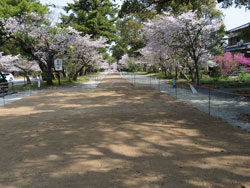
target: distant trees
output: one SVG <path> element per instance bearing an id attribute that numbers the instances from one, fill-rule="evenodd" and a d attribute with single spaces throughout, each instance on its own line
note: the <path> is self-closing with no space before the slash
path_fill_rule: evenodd
<path id="1" fill-rule="evenodd" d="M 0 71 L 5 71 L 9 69 L 13 69 L 15 67 L 13 66 L 14 64 L 12 63 L 20 58 L 18 56 L 4 55 L 3 56 L 3 52 L 0 52 Z"/>
<path id="2" fill-rule="evenodd" d="M 118 62 L 124 54 L 129 54 L 129 56 L 134 56 L 134 57 L 139 55 L 138 50 L 139 49 L 145 46 L 141 31 L 142 29 L 142 21 L 138 18 L 132 16 L 128 16 L 128 17 L 121 19 L 119 19 L 116 23 L 116 24 L 118 31 L 117 36 L 118 34 L 118 38 L 115 44 L 111 49 L 112 51 L 112 56 L 116 58 Z"/>
<path id="3" fill-rule="evenodd" d="M 103 65 L 104 61 L 103 57 L 100 51 L 98 50 L 101 48 L 105 48 L 105 43 L 107 42 L 107 38 L 101 37 L 98 39 L 92 39 L 90 35 L 86 35 L 82 37 L 80 32 L 78 32 L 69 26 L 69 31 L 76 34 L 74 38 L 70 41 L 70 48 L 67 53 L 65 57 L 67 59 L 65 65 L 68 71 L 69 77 L 75 80 L 77 79 L 78 75 L 82 72 L 84 68 L 90 68 L 88 67 L 98 66 L 96 67 Z"/>

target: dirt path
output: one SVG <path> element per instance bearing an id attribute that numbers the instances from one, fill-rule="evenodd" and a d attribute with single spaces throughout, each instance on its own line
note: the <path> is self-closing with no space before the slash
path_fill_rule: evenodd
<path id="1" fill-rule="evenodd" d="M 57 90 L 32 96 L 0 108 L 0 188 L 134 188 L 186 188 L 199 187 L 210 188 L 221 187 L 250 188 L 250 134 L 242 131 L 196 110 L 161 93 L 149 88 L 133 88 L 129 83 L 122 79 L 116 74 L 111 74 L 95 89 Z"/>

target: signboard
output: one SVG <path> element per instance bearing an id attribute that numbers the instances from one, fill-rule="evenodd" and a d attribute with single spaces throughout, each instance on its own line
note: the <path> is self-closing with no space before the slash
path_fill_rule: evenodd
<path id="1" fill-rule="evenodd" d="M 62 71 L 63 70 L 62 63 L 62 59 L 57 58 L 57 59 L 54 60 L 54 65 L 55 71 Z"/>

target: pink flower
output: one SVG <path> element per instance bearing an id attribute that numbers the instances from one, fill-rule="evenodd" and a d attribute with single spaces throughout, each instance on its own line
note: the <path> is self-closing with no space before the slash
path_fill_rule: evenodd
<path id="1" fill-rule="evenodd" d="M 239 62 L 235 60 L 233 56 L 230 52 L 227 52 L 223 55 L 225 56 L 216 56 L 218 57 L 214 60 L 219 64 L 219 69 L 222 75 L 226 77 L 227 76 L 228 76 L 234 72 L 238 67 L 239 66 Z"/>

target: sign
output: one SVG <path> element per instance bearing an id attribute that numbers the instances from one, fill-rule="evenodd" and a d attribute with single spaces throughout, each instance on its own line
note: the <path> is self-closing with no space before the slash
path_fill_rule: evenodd
<path id="1" fill-rule="evenodd" d="M 54 60 L 54 65 L 55 71 L 62 71 L 63 70 L 62 63 L 62 59 L 57 58 L 57 59 Z"/>

